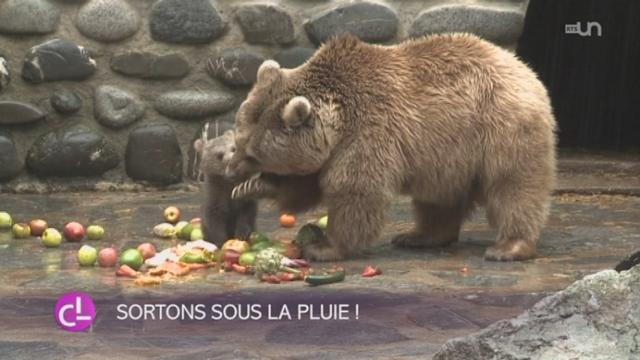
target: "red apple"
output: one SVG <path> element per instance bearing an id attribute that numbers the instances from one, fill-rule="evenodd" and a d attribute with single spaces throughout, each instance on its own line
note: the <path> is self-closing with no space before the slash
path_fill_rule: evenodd
<path id="1" fill-rule="evenodd" d="M 48 226 L 47 222 L 41 219 L 35 219 L 30 222 L 29 225 L 31 229 L 31 235 L 34 236 L 41 236 L 48 227 Z"/>
<path id="2" fill-rule="evenodd" d="M 63 233 L 67 241 L 74 242 L 78 242 L 82 240 L 85 236 L 86 232 L 84 226 L 76 222 L 71 222 L 66 224 L 63 230 Z"/>
<path id="3" fill-rule="evenodd" d="M 196 217 L 196 218 L 191 219 L 189 223 L 195 225 L 201 225 L 202 223 L 202 219 L 200 217 Z"/>
<path id="4" fill-rule="evenodd" d="M 167 222 L 174 224 L 179 221 L 180 217 L 180 211 L 177 207 L 173 206 L 169 206 L 171 207 L 167 207 L 164 211 L 164 217 Z"/>
<path id="5" fill-rule="evenodd" d="M 145 260 L 155 256 L 156 252 L 156 248 L 153 244 L 149 243 L 144 243 L 140 245 L 139 245 L 137 249 Z"/>
<path id="6" fill-rule="evenodd" d="M 100 251 L 98 255 L 98 262 L 101 267 L 114 267 L 118 261 L 118 257 L 117 250 L 111 247 L 109 248 L 105 248 L 101 250 Z"/>

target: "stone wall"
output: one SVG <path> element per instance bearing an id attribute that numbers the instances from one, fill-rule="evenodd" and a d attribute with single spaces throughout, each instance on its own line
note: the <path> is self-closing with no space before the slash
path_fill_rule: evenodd
<path id="1" fill-rule="evenodd" d="M 235 111 L 255 79 L 257 68 L 264 59 L 273 58 L 285 67 L 295 67 L 305 61 L 319 44 L 332 35 L 349 30 L 368 42 L 391 43 L 433 32 L 460 31 L 472 32 L 507 47 L 513 47 L 521 32 L 527 0 L 448 1 L 444 0 L 400 0 L 383 2 L 334 0 L 286 0 L 267 2 L 218 0 L 0 0 L 0 191 L 53 191 L 65 189 L 99 189 L 134 188 L 150 184 L 157 185 L 180 184 L 191 178 L 193 158 L 191 145 L 205 122 L 212 122 L 211 133 L 232 127 Z"/>

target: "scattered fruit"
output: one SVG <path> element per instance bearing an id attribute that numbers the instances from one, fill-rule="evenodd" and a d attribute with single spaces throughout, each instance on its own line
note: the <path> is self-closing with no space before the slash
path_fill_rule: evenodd
<path id="1" fill-rule="evenodd" d="M 340 267 L 336 267 L 329 270 L 324 270 L 317 274 L 309 274 L 304 277 L 304 281 L 312 285 L 321 285 L 333 283 L 340 282 L 344 280 L 346 274 L 344 269 Z"/>
<path id="2" fill-rule="evenodd" d="M 258 243 L 265 242 L 269 243 L 269 239 L 264 233 L 256 232 L 252 232 L 249 237 L 249 241 L 251 245 L 254 245 Z"/>
<path id="3" fill-rule="evenodd" d="M 175 232 L 176 234 L 180 234 L 181 231 L 184 227 L 185 226 L 189 224 L 189 222 L 185 221 L 179 221 L 175 226 Z"/>
<path id="4" fill-rule="evenodd" d="M 156 248 L 153 244 L 149 243 L 144 243 L 139 245 L 137 249 L 140 253 L 142 256 L 144 260 L 151 258 L 156 255 Z"/>
<path id="5" fill-rule="evenodd" d="M 194 228 L 194 224 L 185 224 L 187 225 L 183 226 L 178 234 L 178 237 L 185 240 L 190 240 L 191 238 L 191 233 L 195 227 Z"/>
<path id="6" fill-rule="evenodd" d="M 189 263 L 187 264 L 198 263 L 206 263 L 207 261 L 203 251 L 192 250 L 188 252 L 187 252 L 180 257 L 180 262 Z"/>
<path id="7" fill-rule="evenodd" d="M 289 214 L 282 214 L 280 217 L 280 223 L 282 227 L 289 228 L 294 227 L 296 222 L 296 218 L 295 215 Z"/>
<path id="8" fill-rule="evenodd" d="M 103 227 L 102 226 L 94 225 L 89 225 L 86 230 L 87 232 L 87 236 L 89 240 L 100 240 L 104 237 L 105 231 Z"/>
<path id="9" fill-rule="evenodd" d="M 197 225 L 201 225 L 202 223 L 202 219 L 198 217 L 194 218 L 189 221 L 190 224 Z"/>
<path id="10" fill-rule="evenodd" d="M 118 258 L 117 254 L 117 250 L 115 248 L 109 247 L 111 248 L 104 248 L 99 251 L 98 256 L 98 264 L 102 267 L 113 267 L 116 265 Z"/>
<path id="11" fill-rule="evenodd" d="M 164 238 L 168 238 L 172 237 L 176 234 L 176 230 L 172 224 L 166 223 L 162 223 L 157 225 L 153 228 L 153 232 L 156 236 Z"/>
<path id="12" fill-rule="evenodd" d="M 167 207 L 164 211 L 164 220 L 168 222 L 174 224 L 178 222 L 180 218 L 180 211 L 177 207 L 173 206 L 169 206 L 171 207 Z"/>
<path id="13" fill-rule="evenodd" d="M 202 240 L 204 239 L 204 235 L 202 229 L 198 228 L 194 228 L 196 229 L 193 229 L 190 235 L 190 240 L 193 241 Z"/>
<path id="14" fill-rule="evenodd" d="M 121 265 L 126 265 L 135 270 L 138 270 L 142 265 L 144 261 L 141 253 L 136 249 L 131 249 L 131 248 L 124 251 L 121 255 L 119 260 Z"/>
<path id="15" fill-rule="evenodd" d="M 9 213 L 2 211 L 4 212 L 0 212 L 0 229 L 2 230 L 11 229 L 13 224 L 13 222 L 12 218 Z"/>
<path id="16" fill-rule="evenodd" d="M 322 217 L 317 221 L 317 225 L 320 229 L 325 230 L 327 229 L 328 225 L 328 216 L 326 215 Z"/>
<path id="17" fill-rule="evenodd" d="M 56 229 L 52 228 L 48 228 L 43 232 L 42 237 L 42 242 L 44 246 L 49 247 L 59 247 L 62 241 L 62 236 L 60 232 Z"/>
<path id="18" fill-rule="evenodd" d="M 131 277 L 133 278 L 137 277 L 138 274 L 136 270 L 125 264 L 126 265 L 121 265 L 116 272 L 117 277 L 118 276 Z"/>
<path id="19" fill-rule="evenodd" d="M 94 247 L 87 245 L 83 245 L 78 251 L 77 255 L 78 261 L 81 266 L 93 266 L 98 258 L 98 251 Z"/>
<path id="20" fill-rule="evenodd" d="M 231 250 L 241 254 L 245 252 L 250 250 L 250 246 L 248 242 L 237 239 L 230 239 L 225 242 L 222 247 L 222 251 L 225 252 L 228 250 Z"/>
<path id="21" fill-rule="evenodd" d="M 251 266 L 255 263 L 255 259 L 257 254 L 257 252 L 253 251 L 248 251 L 243 253 L 242 253 L 239 258 L 239 264 L 243 266 Z"/>
<path id="22" fill-rule="evenodd" d="M 28 224 L 22 223 L 17 223 L 13 225 L 12 230 L 14 237 L 19 238 L 26 238 L 30 236 L 31 234 L 31 230 Z"/>
<path id="23" fill-rule="evenodd" d="M 31 235 L 34 236 L 42 236 L 42 235 L 47 228 L 48 226 L 47 222 L 41 219 L 37 219 L 30 221 L 29 226 L 31 230 Z"/>
<path id="24" fill-rule="evenodd" d="M 63 230 L 64 237 L 71 242 L 80 242 L 84 238 L 86 234 L 84 226 L 77 222 L 71 222 L 66 224 Z"/>
<path id="25" fill-rule="evenodd" d="M 382 273 L 382 272 L 379 268 L 368 265 L 364 268 L 364 269 L 361 275 L 361 276 L 366 277 L 372 277 L 383 274 Z"/>

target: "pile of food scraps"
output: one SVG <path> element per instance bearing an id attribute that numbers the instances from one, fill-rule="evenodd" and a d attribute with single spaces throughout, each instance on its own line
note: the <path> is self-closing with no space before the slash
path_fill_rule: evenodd
<path id="1" fill-rule="evenodd" d="M 155 245 L 148 243 L 142 243 L 136 248 L 126 248 L 120 253 L 112 246 L 103 248 L 99 251 L 93 246 L 84 243 L 77 252 L 77 259 L 80 266 L 91 267 L 97 264 L 101 267 L 117 267 L 116 276 L 135 278 L 134 284 L 143 286 L 160 284 L 164 281 L 172 280 L 202 269 L 215 268 L 220 272 L 232 272 L 249 275 L 255 275 L 260 281 L 273 284 L 292 281 L 304 281 L 312 285 L 321 285 L 343 281 L 346 274 L 344 268 L 339 267 L 317 270 L 312 268 L 307 260 L 303 259 L 301 248 L 311 243 L 321 243 L 326 240 L 327 216 L 302 226 L 293 241 L 273 240 L 263 233 L 257 232 L 252 233 L 247 240 L 228 239 L 221 248 L 204 240 L 201 219 L 195 218 L 188 221 L 180 221 L 181 211 L 172 205 L 164 210 L 164 222 L 155 226 L 152 231 L 158 237 L 184 240 L 185 242 L 157 252 Z M 92 240 L 101 240 L 105 235 L 105 229 L 97 224 L 85 226 L 75 221 L 67 222 L 61 232 L 49 226 L 45 220 L 36 219 L 26 223 L 15 223 L 8 212 L 0 211 L 0 230 L 11 230 L 15 239 L 22 239 L 33 237 L 39 238 L 45 247 L 59 247 L 63 240 L 79 243 L 85 239 Z M 294 215 L 285 214 L 280 217 L 281 227 L 292 228 L 297 220 Z M 380 269 L 367 266 L 361 276 L 372 277 L 381 274 Z"/>

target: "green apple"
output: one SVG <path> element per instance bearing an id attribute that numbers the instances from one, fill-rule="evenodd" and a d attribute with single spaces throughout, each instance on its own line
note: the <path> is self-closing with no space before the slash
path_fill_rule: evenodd
<path id="1" fill-rule="evenodd" d="M 26 238 L 30 236 L 31 234 L 31 230 L 28 224 L 22 223 L 17 223 L 13 225 L 12 230 L 15 238 Z"/>
<path id="2" fill-rule="evenodd" d="M 318 227 L 323 230 L 326 230 L 328 225 L 328 216 L 326 215 L 317 220 L 317 225 Z"/>
<path id="3" fill-rule="evenodd" d="M 98 258 L 98 253 L 97 249 L 91 246 L 87 245 L 83 245 L 79 250 L 77 255 L 78 261 L 81 266 L 93 266 Z"/>
<path id="4" fill-rule="evenodd" d="M 184 227 L 190 223 L 186 221 L 179 221 L 175 226 L 175 233 L 179 235 Z"/>
<path id="5" fill-rule="evenodd" d="M 0 230 L 2 230 L 11 229 L 13 222 L 11 217 L 9 213 L 5 212 L 0 212 Z"/>
<path id="6" fill-rule="evenodd" d="M 42 240 L 43 244 L 47 247 L 59 247 L 62 241 L 62 237 L 61 233 L 57 230 L 53 228 L 47 228 L 42 235 Z"/>
<path id="7" fill-rule="evenodd" d="M 182 239 L 186 240 L 190 240 L 191 238 L 191 233 L 195 227 L 194 226 L 193 224 L 188 224 L 184 226 L 183 226 L 178 234 L 178 236 Z"/>
<path id="8" fill-rule="evenodd" d="M 137 271 L 142 265 L 144 261 L 142 254 L 136 249 L 131 248 L 124 251 L 121 255 L 119 260 L 121 265 L 127 265 Z"/>
<path id="9" fill-rule="evenodd" d="M 96 225 L 91 225 L 87 227 L 87 236 L 89 240 L 100 240 L 104 237 L 105 231 L 103 227 Z"/>
<path id="10" fill-rule="evenodd" d="M 257 252 L 255 251 L 249 251 L 242 253 L 239 258 L 239 265 L 246 266 L 253 266 L 255 261 L 255 259 Z"/>
<path id="11" fill-rule="evenodd" d="M 198 228 L 196 228 L 191 231 L 190 238 L 191 241 L 202 240 L 204 239 L 204 237 L 202 229 Z"/>

